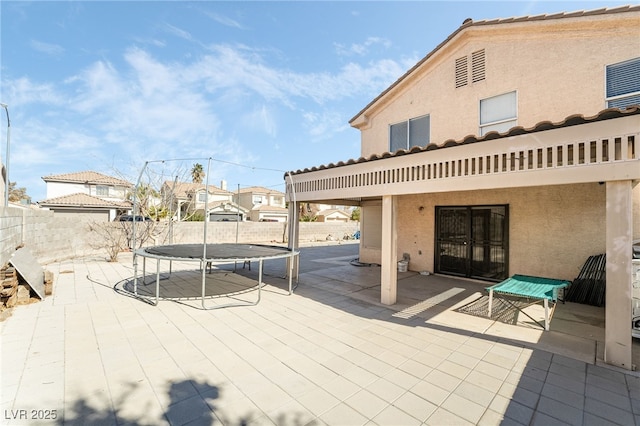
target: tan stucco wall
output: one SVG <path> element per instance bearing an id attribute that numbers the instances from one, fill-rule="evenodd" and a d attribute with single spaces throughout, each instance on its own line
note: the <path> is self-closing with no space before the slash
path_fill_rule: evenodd
<path id="1" fill-rule="evenodd" d="M 460 139 L 466 136 L 479 134 L 479 100 L 517 89 L 518 125 L 528 128 L 543 120 L 560 121 L 572 114 L 592 115 L 605 108 L 605 66 L 640 56 L 640 38 L 637 31 L 640 26 L 640 13 L 624 13 L 577 19 L 564 19 L 472 27 L 460 33 L 396 88 L 365 111 L 366 119 L 361 116 L 352 123 L 362 130 L 362 156 L 388 151 L 388 125 L 428 114 L 431 118 L 431 143 L 441 144 L 448 139 Z M 486 62 L 486 80 L 455 89 L 454 60 L 485 48 Z"/>
<path id="2" fill-rule="evenodd" d="M 509 206 L 509 275 L 525 274 L 573 280 L 588 256 L 605 252 L 605 185 L 591 184 L 548 187 L 536 187 L 517 189 L 403 196 L 398 198 L 398 256 L 409 252 L 411 259 L 409 270 L 434 272 L 434 234 L 436 206 L 505 204 Z"/>
<path id="3" fill-rule="evenodd" d="M 538 269 L 540 262 L 530 262 L 543 256 L 538 253 L 557 255 L 572 251 L 568 258 L 564 254 L 562 264 L 572 264 L 567 273 L 582 265 L 587 256 L 604 252 L 605 236 L 605 186 L 594 184 L 574 185 L 471 192 L 458 192 L 446 194 L 423 194 L 398 197 L 398 259 L 406 252 L 411 256 L 410 270 L 434 272 L 435 224 L 435 206 L 491 204 L 508 204 L 510 219 L 510 260 L 509 273 L 542 274 L 541 270 L 561 269 L 561 265 Z M 362 204 L 360 260 L 367 263 L 381 264 L 381 240 L 380 236 L 381 216 L 381 201 L 369 201 Z M 633 240 L 640 240 L 640 183 L 633 188 Z M 549 241 L 563 242 L 562 247 Z"/>

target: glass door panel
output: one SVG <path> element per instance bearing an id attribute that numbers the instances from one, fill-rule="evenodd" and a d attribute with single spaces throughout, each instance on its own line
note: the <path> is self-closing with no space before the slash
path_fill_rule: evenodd
<path id="1" fill-rule="evenodd" d="M 436 257 L 435 262 L 436 272 L 497 281 L 507 278 L 508 228 L 508 206 L 466 206 L 464 207 L 436 207 Z"/>
<path id="2" fill-rule="evenodd" d="M 438 271 L 444 273 L 465 275 L 468 268 L 468 229 L 469 213 L 467 208 L 444 208 L 438 209 L 437 220 L 438 222 L 437 249 L 436 253 L 437 257 Z"/>

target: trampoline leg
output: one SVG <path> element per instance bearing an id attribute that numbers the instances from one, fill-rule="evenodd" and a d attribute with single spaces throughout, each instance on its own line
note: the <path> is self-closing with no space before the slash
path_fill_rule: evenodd
<path id="1" fill-rule="evenodd" d="M 142 281 L 143 285 L 147 286 L 146 285 L 146 281 L 145 279 L 146 273 L 146 257 L 143 257 L 143 264 Z"/>
<path id="2" fill-rule="evenodd" d="M 203 309 L 208 309 L 205 305 L 206 285 L 206 266 L 201 260 L 201 284 L 202 286 L 201 301 Z"/>
<path id="3" fill-rule="evenodd" d="M 159 302 L 159 291 L 160 271 L 160 259 L 157 260 L 156 277 L 156 297 L 155 306 L 157 306 Z"/>
<path id="4" fill-rule="evenodd" d="M 262 285 L 263 265 L 263 261 L 261 258 L 259 261 L 259 274 L 258 293 L 258 297 L 254 305 L 256 305 L 260 302 L 261 298 L 261 290 L 263 283 Z"/>
<path id="5" fill-rule="evenodd" d="M 134 252 L 133 257 L 134 279 L 133 282 L 134 293 L 137 297 L 137 283 L 138 277 L 137 270 L 138 272 L 137 263 L 137 257 L 135 253 Z"/>
<path id="6" fill-rule="evenodd" d="M 492 313 L 492 309 L 493 293 L 493 289 L 490 289 L 489 292 L 488 312 L 488 317 L 490 318 Z"/>

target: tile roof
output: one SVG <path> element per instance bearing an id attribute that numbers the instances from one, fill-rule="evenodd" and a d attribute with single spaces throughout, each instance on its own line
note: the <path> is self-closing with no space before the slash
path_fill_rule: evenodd
<path id="1" fill-rule="evenodd" d="M 259 205 L 257 206 L 252 208 L 251 210 L 256 211 L 262 211 L 281 212 L 286 212 L 289 210 L 286 208 L 277 206 L 265 205 Z"/>
<path id="2" fill-rule="evenodd" d="M 270 189 L 265 187 L 259 186 L 250 186 L 252 187 L 241 188 L 239 192 L 242 193 L 260 193 L 273 194 L 277 194 L 284 195 L 284 193 L 280 191 L 274 189 Z"/>
<path id="3" fill-rule="evenodd" d="M 62 196 L 45 200 L 38 203 L 39 205 L 47 207 L 57 206 L 80 207 L 90 207 L 113 208 L 131 208 L 132 204 L 129 202 L 115 202 L 104 200 L 100 198 L 82 193 L 73 194 Z"/>
<path id="4" fill-rule="evenodd" d="M 342 161 L 305 169 L 285 173 L 284 178 L 290 173 L 294 175 L 371 161 L 393 157 L 446 148 L 468 144 L 538 132 L 584 124 L 635 115 L 640 115 L 640 105 L 634 105 L 624 109 L 614 108 L 604 109 L 594 116 L 588 117 L 579 114 L 575 114 L 567 117 L 562 122 L 541 121 L 534 126 L 529 128 L 518 126 L 512 128 L 508 131 L 503 133 L 499 133 L 495 131 L 490 132 L 483 136 L 470 135 L 458 140 L 450 139 L 441 144 L 432 143 L 425 146 L 415 146 L 410 149 L 403 149 L 393 152 L 387 152 L 380 154 L 374 154 L 368 157 L 361 157 L 358 159 L 351 159 L 346 162 Z"/>
<path id="5" fill-rule="evenodd" d="M 567 18 L 575 18 L 631 12 L 640 12 L 640 5 L 629 5 L 611 8 L 602 8 L 591 10 L 583 10 L 571 12 L 563 12 L 551 14 L 544 14 L 518 17 L 502 18 L 475 21 L 471 18 L 467 18 L 458 29 L 457 29 L 423 58 L 369 103 L 348 122 L 351 123 L 363 114 L 372 106 L 398 85 L 460 33 L 471 27 L 517 23 L 528 22 L 546 21 Z"/>
<path id="6" fill-rule="evenodd" d="M 317 216 L 328 216 L 334 213 L 338 213 L 343 215 L 347 217 L 351 217 L 350 213 L 344 210 L 338 209 L 327 209 L 319 211 L 316 215 Z"/>
<path id="7" fill-rule="evenodd" d="M 133 184 L 125 180 L 106 175 L 92 171 L 83 171 L 81 172 L 53 175 L 42 177 L 45 182 L 57 182 L 82 183 L 108 185 L 113 185 L 129 187 L 133 186 Z"/>
<path id="8" fill-rule="evenodd" d="M 237 210 L 245 212 L 247 212 L 250 210 L 246 208 L 232 202 L 228 201 L 213 201 L 208 203 L 207 209 L 210 210 L 220 207 L 224 207 L 227 206 L 232 210 Z"/>
<path id="9" fill-rule="evenodd" d="M 174 187 L 174 181 L 165 181 L 163 185 L 163 190 L 165 187 L 168 191 L 172 190 L 176 197 L 181 198 L 186 198 L 188 193 L 194 192 L 205 188 L 205 184 L 200 183 L 184 182 L 176 182 Z M 209 192 L 215 193 L 219 193 L 230 194 L 230 191 L 225 190 L 218 187 L 214 185 L 208 185 Z"/>

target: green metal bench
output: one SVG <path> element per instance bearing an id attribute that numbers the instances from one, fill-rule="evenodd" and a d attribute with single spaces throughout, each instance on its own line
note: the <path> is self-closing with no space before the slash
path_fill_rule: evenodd
<path id="1" fill-rule="evenodd" d="M 492 308 L 494 293 L 497 295 L 507 295 L 535 300 L 525 307 L 527 307 L 542 301 L 545 309 L 545 323 L 543 328 L 548 331 L 550 319 L 557 303 L 559 290 L 564 289 L 570 285 L 570 281 L 538 277 L 522 275 L 515 275 L 497 284 L 487 288 L 489 295 L 488 317 L 492 316 Z M 541 326 L 539 322 L 523 311 L 523 307 L 519 307 L 507 300 L 503 299 L 518 310 Z M 553 302 L 553 306 L 550 314 L 549 301 Z"/>

